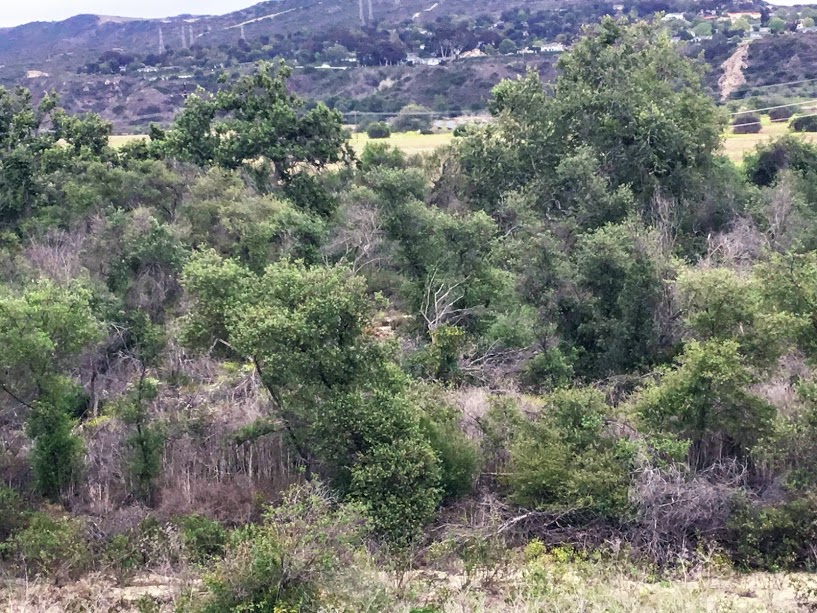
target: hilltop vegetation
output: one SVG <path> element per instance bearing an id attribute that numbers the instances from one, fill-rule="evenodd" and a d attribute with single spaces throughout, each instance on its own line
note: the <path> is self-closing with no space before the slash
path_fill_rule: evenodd
<path id="1" fill-rule="evenodd" d="M 372 142 L 356 157 L 338 111 L 299 99 L 289 88 L 292 68 L 269 63 L 189 97 L 171 125 L 115 150 L 107 145 L 112 126 L 95 115 L 71 115 L 51 95 L 36 104 L 29 92 L 0 90 L 0 401 L 3 423 L 0 450 L 0 560 L 10 577 L 121 586 L 148 572 L 172 575 L 178 587 L 170 599 L 129 601 L 133 610 L 228 611 L 564 610 L 580 598 L 596 610 L 677 610 L 679 596 L 690 611 L 744 606 L 708 578 L 737 571 L 812 571 L 815 563 L 817 454 L 814 354 L 817 283 L 817 146 L 790 137 L 761 146 L 737 166 L 719 153 L 728 118 L 705 90 L 705 66 L 680 54 L 661 23 L 605 18 L 562 55 L 550 87 L 533 71 L 495 86 L 489 102 L 492 123 L 461 129 L 451 145 L 425 157 L 409 157 L 384 142 Z M 745 594 L 755 611 L 814 607 L 813 580 L 796 574 L 782 597 L 757 587 Z M 695 577 L 701 589 L 638 587 L 682 576 Z M 9 592 L 9 600 L 57 597 L 45 584 L 41 591 Z"/>

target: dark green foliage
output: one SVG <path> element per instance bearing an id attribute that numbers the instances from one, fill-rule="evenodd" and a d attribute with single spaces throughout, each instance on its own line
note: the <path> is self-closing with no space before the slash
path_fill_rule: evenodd
<path id="1" fill-rule="evenodd" d="M 37 401 L 32 409 L 27 428 L 27 434 L 35 441 L 30 459 L 38 491 L 44 496 L 56 501 L 67 487 L 74 483 L 81 467 L 83 444 L 82 440 L 72 432 L 75 422 L 72 415 L 75 404 L 75 390 L 67 390 L 62 393 L 54 393 Z"/>
<path id="2" fill-rule="evenodd" d="M 732 122 L 732 129 L 735 134 L 748 134 L 759 133 L 762 129 L 760 116 L 756 113 L 744 113 L 737 116 Z"/>
<path id="3" fill-rule="evenodd" d="M 761 569 L 780 569 L 811 568 L 813 557 L 809 545 L 817 539 L 817 502 L 812 494 L 791 501 L 773 505 L 754 504 L 744 500 L 736 500 L 734 513 L 730 521 L 730 537 L 736 562 L 743 567 Z"/>
<path id="4" fill-rule="evenodd" d="M 817 132 L 817 117 L 813 116 L 801 116 L 793 119 L 790 124 L 791 130 L 795 132 Z"/>
<path id="5" fill-rule="evenodd" d="M 744 162 L 744 167 L 746 174 L 751 182 L 759 186 L 768 186 L 773 185 L 781 171 L 790 169 L 808 176 L 817 172 L 817 146 L 802 139 L 786 136 L 767 144 L 760 144 L 755 151 L 747 156 Z"/>
<path id="6" fill-rule="evenodd" d="M 388 124 L 384 122 L 372 122 L 366 129 L 367 136 L 371 139 L 383 139 L 391 137 L 391 130 Z"/>
<path id="7" fill-rule="evenodd" d="M 22 498 L 17 491 L 9 487 L 4 486 L 0 488 L 0 543 L 5 542 L 11 536 L 27 524 L 27 518 L 24 513 L 25 506 Z"/>
<path id="8" fill-rule="evenodd" d="M 227 531 L 217 522 L 195 514 L 177 518 L 176 523 L 180 526 L 182 543 L 186 554 L 191 560 L 197 563 L 205 563 L 215 558 L 219 558 L 223 555 L 227 541 Z"/>

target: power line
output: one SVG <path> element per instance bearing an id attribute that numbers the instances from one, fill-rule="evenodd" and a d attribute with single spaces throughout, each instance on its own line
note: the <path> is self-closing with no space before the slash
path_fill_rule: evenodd
<path id="1" fill-rule="evenodd" d="M 813 82 L 817 81 L 817 78 L 810 78 L 808 79 L 804 79 L 787 82 L 780 83 L 770 84 L 759 86 L 753 86 L 748 88 L 750 91 L 753 90 L 763 89 L 793 85 Z"/>
<path id="2" fill-rule="evenodd" d="M 774 120 L 770 120 L 771 123 L 786 122 L 792 120 L 811 117 L 817 117 L 817 113 L 812 113 L 814 114 L 799 115 L 789 118 L 780 119 Z M 758 125 L 762 125 L 764 123 L 759 121 L 757 122 L 746 123 L 740 124 L 733 124 L 731 128 L 736 128 L 746 126 Z"/>
<path id="3" fill-rule="evenodd" d="M 786 104 L 757 109 L 753 109 L 741 111 L 730 113 L 730 116 L 733 116 L 750 113 L 765 111 L 802 105 L 817 104 L 817 99 L 816 99 Z"/>

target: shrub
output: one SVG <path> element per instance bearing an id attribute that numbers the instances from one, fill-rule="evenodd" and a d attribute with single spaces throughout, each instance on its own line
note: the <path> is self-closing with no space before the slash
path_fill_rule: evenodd
<path id="1" fill-rule="evenodd" d="M 421 429 L 440 461 L 440 485 L 445 499 L 453 499 L 469 493 L 473 488 L 480 463 L 479 451 L 473 441 L 467 438 L 460 428 L 460 413 L 458 409 L 445 403 L 439 398 L 444 392 L 439 388 L 429 385 L 425 394 L 420 394 L 418 401 L 421 411 Z"/>
<path id="2" fill-rule="evenodd" d="M 521 505 L 549 510 L 585 510 L 595 515 L 611 518 L 621 517 L 629 511 L 628 501 L 630 452 L 624 442 L 618 442 L 604 432 L 606 404 L 600 392 L 592 389 L 564 389 L 556 392 L 547 398 L 547 408 L 536 421 L 521 423 L 510 447 L 510 459 L 507 480 L 511 498 Z"/>
<path id="3" fill-rule="evenodd" d="M 771 109 L 768 113 L 769 118 L 773 121 L 784 121 L 790 118 L 797 112 L 798 112 L 797 107 L 785 107 L 783 108 L 779 108 Z"/>
<path id="4" fill-rule="evenodd" d="M 759 115 L 755 113 L 745 113 L 737 116 L 732 123 L 734 134 L 746 134 L 759 133 L 762 127 L 760 123 L 761 119 Z"/>
<path id="5" fill-rule="evenodd" d="M 383 139 L 391 137 L 391 130 L 388 124 L 384 122 L 373 122 L 367 127 L 366 132 L 370 139 Z"/>
<path id="6" fill-rule="evenodd" d="M 217 522 L 196 514 L 179 517 L 176 521 L 180 528 L 181 541 L 187 556 L 192 562 L 203 563 L 211 559 L 222 556 L 227 539 L 227 531 Z"/>
<path id="7" fill-rule="evenodd" d="M 817 132 L 817 116 L 801 116 L 793 119 L 790 125 L 791 130 L 797 132 Z"/>
<path id="8" fill-rule="evenodd" d="M 26 518 L 22 499 L 17 491 L 8 487 L 0 486 L 0 543 L 4 542 L 11 536 L 26 525 Z"/>
<path id="9" fill-rule="evenodd" d="M 736 563 L 744 567 L 773 570 L 802 568 L 811 566 L 813 571 L 814 560 L 813 543 L 817 542 L 817 497 L 812 494 L 807 496 L 773 506 L 763 506 L 749 503 L 746 499 L 736 499 L 733 515 L 729 523 L 733 556 Z"/>
<path id="10" fill-rule="evenodd" d="M 111 537 L 104 547 L 101 556 L 105 569 L 112 573 L 120 582 L 125 580 L 143 566 L 143 558 L 139 548 L 139 543 L 135 540 L 131 534 L 118 534 Z"/>
<path id="11" fill-rule="evenodd" d="M 391 146 L 387 143 L 373 142 L 369 142 L 365 146 L 363 151 L 360 156 L 360 169 L 365 172 L 377 167 L 382 167 L 400 169 L 406 167 L 406 156 L 400 149 Z"/>
<path id="12" fill-rule="evenodd" d="M 284 494 L 281 504 L 267 512 L 263 525 L 246 527 L 235 531 L 225 558 L 206 582 L 208 593 L 196 609 L 204 613 L 220 613 L 224 611 L 293 611 L 311 612 L 320 609 L 321 597 L 338 597 L 337 580 L 346 572 L 358 572 L 351 568 L 356 550 L 360 547 L 367 528 L 358 507 L 338 504 L 320 485 L 314 483 L 294 487 Z"/>
<path id="13" fill-rule="evenodd" d="M 53 518 L 44 513 L 33 513 L 30 518 L 27 527 L 19 532 L 6 544 L 6 548 L 18 562 L 20 570 L 25 570 L 27 575 L 39 574 L 65 578 L 75 577 L 83 572 L 89 567 L 91 560 L 90 554 L 85 538 L 84 527 L 80 521 L 69 517 Z"/>
<path id="14" fill-rule="evenodd" d="M 744 160 L 744 169 L 749 180 L 756 185 L 764 187 L 773 185 L 781 171 L 789 168 L 803 174 L 817 172 L 817 146 L 794 136 L 788 135 L 767 144 L 758 145 L 755 151 L 746 156 Z"/>
<path id="15" fill-rule="evenodd" d="M 432 124 L 431 115 L 429 109 L 423 106 L 413 104 L 409 104 L 402 108 L 396 117 L 392 120 L 391 124 L 395 131 L 401 132 L 418 131 L 422 132 L 431 128 Z"/>

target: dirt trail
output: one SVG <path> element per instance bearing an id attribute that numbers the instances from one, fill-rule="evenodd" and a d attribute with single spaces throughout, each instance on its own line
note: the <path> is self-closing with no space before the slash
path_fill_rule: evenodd
<path id="1" fill-rule="evenodd" d="M 724 61 L 722 67 L 724 72 L 718 82 L 720 89 L 722 101 L 728 99 L 731 94 L 743 85 L 746 81 L 743 70 L 747 65 L 748 52 L 750 41 L 745 41 L 740 43 L 734 54 Z"/>

